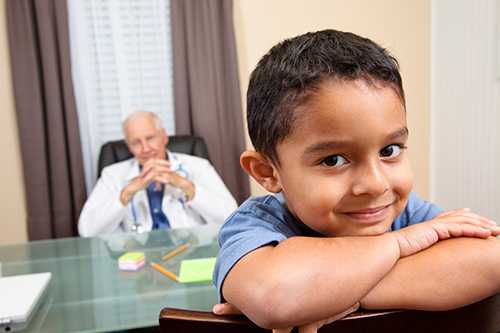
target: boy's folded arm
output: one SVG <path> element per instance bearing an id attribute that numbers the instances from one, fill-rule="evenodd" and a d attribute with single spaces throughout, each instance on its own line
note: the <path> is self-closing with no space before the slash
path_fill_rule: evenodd
<path id="1" fill-rule="evenodd" d="M 236 306 L 252 320 L 262 327 L 275 328 L 295 326 L 330 317 L 348 309 L 365 295 L 388 273 L 399 258 L 399 245 L 391 234 L 367 237 L 324 238 L 292 237 L 274 247 L 266 246 L 249 253 L 237 262 L 227 275 L 221 290 L 226 301 Z"/>
<path id="2" fill-rule="evenodd" d="M 457 238 L 439 242 L 425 250 L 399 260 L 394 267 L 361 301 L 361 306 L 368 309 L 381 309 L 396 308 L 430 310 L 447 310 L 473 303 L 500 291 L 500 240 L 492 237 L 488 239 Z"/>

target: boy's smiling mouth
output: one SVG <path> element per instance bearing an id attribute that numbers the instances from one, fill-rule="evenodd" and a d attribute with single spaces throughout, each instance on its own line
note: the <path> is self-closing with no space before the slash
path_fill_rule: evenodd
<path id="1" fill-rule="evenodd" d="M 386 219 L 390 212 L 390 208 L 396 201 L 392 201 L 390 204 L 382 205 L 374 207 L 357 210 L 343 212 L 343 214 L 354 220 L 364 223 L 373 223 L 382 221 Z"/>

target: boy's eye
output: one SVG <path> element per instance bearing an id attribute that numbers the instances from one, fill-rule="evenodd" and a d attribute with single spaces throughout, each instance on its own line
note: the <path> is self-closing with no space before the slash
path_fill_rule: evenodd
<path id="1" fill-rule="evenodd" d="M 347 161 L 346 159 L 339 155 L 332 155 L 327 157 L 321 161 L 321 164 L 330 167 L 338 167 L 347 163 Z"/>
<path id="2" fill-rule="evenodd" d="M 402 146 L 397 144 L 393 144 L 383 148 L 380 152 L 380 156 L 386 158 L 393 158 L 399 156 L 401 153 L 402 149 L 406 148 Z"/>

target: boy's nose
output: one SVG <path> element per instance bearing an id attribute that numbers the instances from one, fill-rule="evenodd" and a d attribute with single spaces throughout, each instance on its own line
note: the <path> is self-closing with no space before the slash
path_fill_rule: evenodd
<path id="1" fill-rule="evenodd" d="M 373 162 L 366 166 L 360 169 L 360 170 L 355 177 L 352 188 L 352 193 L 357 196 L 365 194 L 374 196 L 383 194 L 385 192 L 390 188 L 390 184 L 385 172 L 379 162 Z"/>

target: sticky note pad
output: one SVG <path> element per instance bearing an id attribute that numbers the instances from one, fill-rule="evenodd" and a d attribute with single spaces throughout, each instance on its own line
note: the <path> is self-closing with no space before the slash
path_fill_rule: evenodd
<path id="1" fill-rule="evenodd" d="M 118 261 L 119 269 L 122 270 L 137 270 L 145 265 L 145 256 L 143 252 L 128 252 L 119 257 Z"/>
<path id="2" fill-rule="evenodd" d="M 179 282 L 183 283 L 206 282 L 212 282 L 212 275 L 214 270 L 216 258 L 213 258 L 194 259 L 184 260 L 181 263 L 179 277 Z"/>

